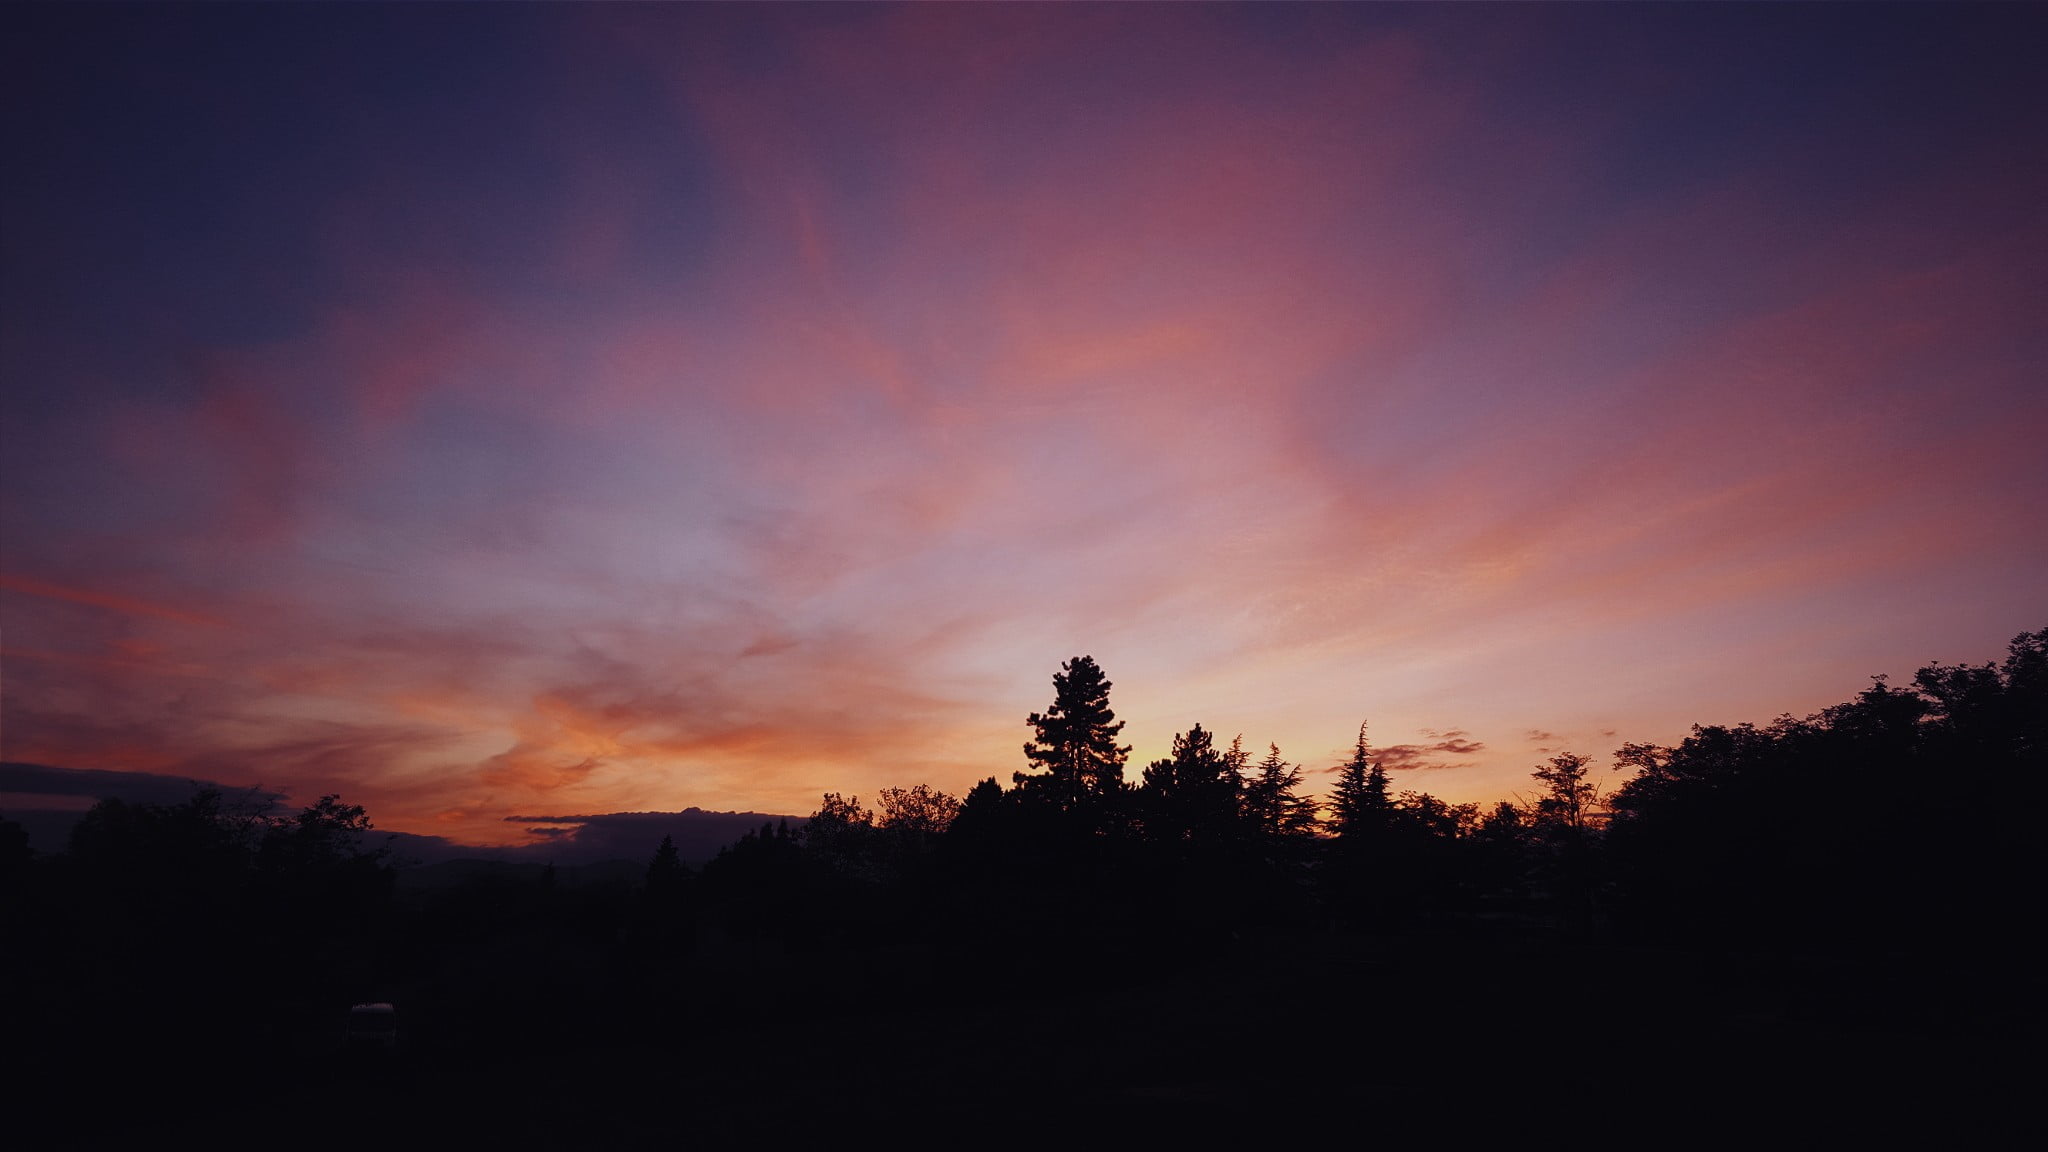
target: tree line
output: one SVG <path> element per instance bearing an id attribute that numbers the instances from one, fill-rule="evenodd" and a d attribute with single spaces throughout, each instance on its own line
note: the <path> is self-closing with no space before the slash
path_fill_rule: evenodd
<path id="1" fill-rule="evenodd" d="M 665 838 L 631 879 L 570 886 L 549 870 L 485 869 L 446 889 L 408 890 L 362 808 L 330 795 L 293 814 L 210 790 L 174 806 L 102 801 L 83 816 L 64 852 L 33 858 L 15 827 L 0 820 L 0 912 L 9 931 L 8 979 L 46 994 L 16 1006 L 16 1019 L 58 1063 L 101 1070 L 162 1047 L 107 1039 L 164 1036 L 282 1069 L 334 1047 L 337 1003 L 399 1002 L 416 1045 L 471 1052 L 640 1040 L 675 1029 L 744 1030 L 740 1017 L 773 1003 L 791 1025 L 850 1011 L 829 989 L 856 981 L 904 1012 L 957 1012 L 971 1003 L 1097 1004 L 1113 985 L 1158 984 L 1252 939 L 1292 941 L 1437 933 L 1807 954 L 1900 956 L 1917 971 L 1955 976 L 1954 1003 L 1975 994 L 1964 970 L 2021 923 L 2013 900 L 2031 870 L 2033 797 L 2048 763 L 2048 629 L 2015 637 L 2001 663 L 1925 666 L 1904 686 L 1879 678 L 1852 699 L 1803 718 L 1697 728 L 1674 747 L 1626 743 L 1612 755 L 1619 785 L 1602 788 L 1591 757 L 1564 752 L 1533 768 L 1531 798 L 1482 807 L 1395 788 L 1363 725 L 1325 800 L 1307 795 L 1305 770 L 1271 744 L 1260 757 L 1196 724 L 1130 780 L 1108 678 L 1088 655 L 1063 662 L 1047 709 L 1027 715 L 1022 769 L 954 796 L 923 783 L 884 789 L 872 801 L 828 792 L 808 818 L 767 823 L 693 869 Z M 816 974 L 817 992 L 791 993 L 791 972 Z"/>
<path id="2" fill-rule="evenodd" d="M 1063 663 L 1049 708 L 1026 717 L 1032 736 L 1008 788 L 991 776 L 957 799 L 924 785 L 884 791 L 878 810 L 832 792 L 797 828 L 760 830 L 724 852 L 698 877 L 708 896 L 724 885 L 833 894 L 825 902 L 924 899 L 977 884 L 994 905 L 1054 903 L 1076 919 L 1110 906 L 1148 922 L 1171 908 L 1181 927 L 1294 917 L 1376 927 L 1477 918 L 1661 940 L 1750 939 L 1839 943 L 1887 936 L 1901 922 L 1982 922 L 2016 870 L 2022 805 L 1983 805 L 1980 793 L 2030 790 L 2048 763 L 2048 630 L 2017 636 L 2001 664 L 1926 666 L 1903 688 L 1881 676 L 1855 698 L 1811 716 L 1755 724 L 1700 726 L 1675 747 L 1626 743 L 1613 754 L 1619 784 L 1604 788 L 1591 757 L 1566 751 L 1534 767 L 1528 800 L 1454 805 L 1423 791 L 1395 789 L 1363 726 L 1325 801 L 1304 794 L 1304 769 L 1271 744 L 1256 762 L 1238 738 L 1225 745 L 1199 723 L 1174 737 L 1170 751 L 1131 779 L 1104 671 L 1087 655 Z"/>

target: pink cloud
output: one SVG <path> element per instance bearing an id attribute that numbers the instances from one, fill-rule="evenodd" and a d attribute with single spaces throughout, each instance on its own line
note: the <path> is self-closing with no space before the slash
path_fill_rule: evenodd
<path id="1" fill-rule="evenodd" d="M 806 812 L 821 791 L 1004 776 L 1058 659 L 1102 653 L 1138 740 L 1158 745 L 1192 721 L 1288 745 L 1327 747 L 1358 712 L 1422 733 L 1449 696 L 1495 731 L 1597 731 L 1625 720 L 1658 622 L 1795 617 L 1812 602 L 1992 556 L 2013 570 L 2034 514 L 1998 495 L 2038 487 L 2043 410 L 2021 345 L 2044 236 L 2008 192 L 1967 190 L 1973 172 L 1917 177 L 1805 229 L 1773 168 L 1719 173 L 1684 194 L 1610 208 L 1599 162 L 1627 110 L 1527 130 L 1502 114 L 1484 68 L 1403 34 L 1298 57 L 1195 11 L 1148 40 L 1144 10 L 900 7 L 767 32 L 798 64 L 765 73 L 652 15 L 578 60 L 655 60 L 671 89 L 673 120 L 644 130 L 702 155 L 704 205 L 668 205 L 645 163 L 563 114 L 538 153 L 565 206 L 540 219 L 512 288 L 433 234 L 445 189 L 417 208 L 399 174 L 358 173 L 323 210 L 325 272 L 342 285 L 291 338 L 195 354 L 193 397 L 129 403 L 106 433 L 109 485 L 166 511 L 118 542 L 77 540 L 16 593 L 120 618 L 29 639 L 42 699 L 9 736 L 95 764 L 207 765 L 227 779 L 288 763 L 297 787 L 349 786 L 385 826 L 506 838 L 505 812 L 700 806 Z M 1516 754 L 1445 731 L 1393 748 L 1414 764 L 1458 763 L 1472 800 L 1529 771 Z M 633 243 L 645 219 L 689 207 L 711 223 L 675 282 L 637 278 Z M 1959 203 L 1991 220 L 1931 249 L 1894 238 Z M 1506 36 L 1471 46 L 1489 64 L 1519 52 Z"/>

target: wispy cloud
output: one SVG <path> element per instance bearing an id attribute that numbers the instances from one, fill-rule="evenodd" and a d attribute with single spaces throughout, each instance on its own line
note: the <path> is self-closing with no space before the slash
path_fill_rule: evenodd
<path id="1" fill-rule="evenodd" d="M 1459 767 L 1455 759 L 1477 756 L 1486 750 L 1486 744 L 1470 739 L 1464 731 L 1441 732 L 1425 730 L 1430 741 L 1426 743 L 1402 744 L 1374 750 L 1374 759 L 1390 771 L 1438 771 Z"/>
<path id="2" fill-rule="evenodd" d="M 0 590 L 81 605 L 118 613 L 210 627 L 225 627 L 226 621 L 207 614 L 134 597 L 86 588 L 68 586 L 17 574 L 0 572 Z"/>
<path id="3" fill-rule="evenodd" d="M 187 203 L 111 149 L 107 176 L 164 237 L 209 237 L 219 198 L 299 245 L 269 292 L 195 290 L 206 262 L 94 264 L 89 244 L 29 268 L 92 280 L 85 320 L 7 332 L 10 437 L 0 498 L 8 756 L 103 770 L 184 772 L 366 802 L 382 825 L 483 843 L 525 843 L 507 812 L 702 808 L 808 812 L 821 792 L 1005 777 L 1061 658 L 1102 658 L 1141 761 L 1194 721 L 1288 747 L 1342 746 L 1358 715 L 1418 739 L 1383 750 L 1390 770 L 1461 769 L 1442 786 L 1475 801 L 1521 786 L 1527 756 L 1593 732 L 1670 739 L 1692 721 L 1819 705 L 1931 651 L 1969 660 L 2036 620 L 2043 554 L 2041 430 L 2043 174 L 2016 164 L 1974 77 L 1944 105 L 1901 101 L 1854 52 L 1801 63 L 1793 95 L 1837 85 L 1858 100 L 1788 98 L 1769 134 L 1692 103 L 1737 41 L 1680 34 L 1735 16 L 1675 11 L 1619 31 L 1574 11 L 1384 19 L 1361 11 L 906 6 L 860 9 L 826 27 L 802 10 L 621 9 L 566 20 L 563 43 L 525 46 L 556 65 L 468 120 L 455 93 L 401 107 L 371 98 L 314 163 L 274 140 L 223 150 L 275 157 L 272 194 L 217 187 Z M 1582 36 L 1598 33 L 1641 61 L 1684 46 L 1669 69 L 1583 67 Z M 52 236 L 92 236 L 105 218 L 34 203 Z M 359 61 L 318 58 L 303 73 L 344 91 Z M 1930 128 L 1903 164 L 1887 122 Z M 1514 749 L 1442 725 L 1527 734 Z M 43 299 L 10 286 L 9 316 Z"/>

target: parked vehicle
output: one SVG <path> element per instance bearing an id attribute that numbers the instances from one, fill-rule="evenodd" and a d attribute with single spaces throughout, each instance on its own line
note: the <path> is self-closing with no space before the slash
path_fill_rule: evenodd
<path id="1" fill-rule="evenodd" d="M 351 1048 L 388 1049 L 396 1047 L 398 1036 L 398 1023 L 394 1005 L 387 1002 L 355 1004 L 350 1009 L 346 1040 Z"/>

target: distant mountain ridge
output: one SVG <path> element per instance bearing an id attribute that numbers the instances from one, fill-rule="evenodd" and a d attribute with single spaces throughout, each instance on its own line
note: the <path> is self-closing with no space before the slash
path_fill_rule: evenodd
<path id="1" fill-rule="evenodd" d="M 378 830 L 371 835 L 371 845 L 388 847 L 399 865 L 408 868 L 472 861 L 563 867 L 594 865 L 609 861 L 637 861 L 644 867 L 666 835 L 672 839 L 683 863 L 699 866 L 746 833 L 784 820 L 799 826 L 806 818 L 773 813 L 709 811 L 692 807 L 680 811 L 508 816 L 505 822 L 525 825 L 534 840 L 525 844 L 498 846 L 465 845 L 436 836 Z M 23 826 L 36 853 L 53 854 L 63 851 L 76 822 L 92 804 L 111 797 L 129 803 L 168 805 L 187 800 L 197 788 L 214 788 L 231 796 L 245 795 L 264 803 L 286 803 L 276 790 L 243 788 L 203 779 L 143 772 L 84 769 L 11 761 L 0 763 L 0 815 Z"/>

